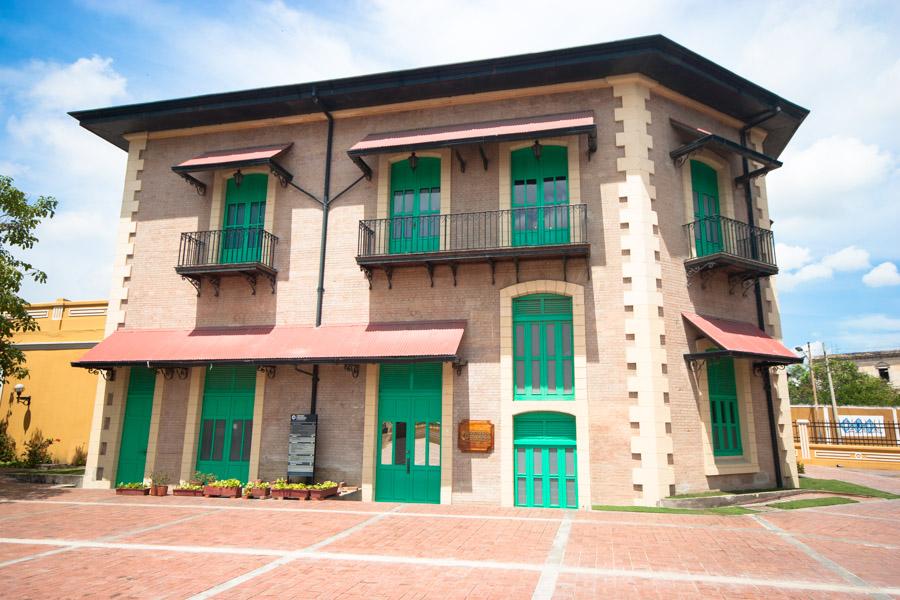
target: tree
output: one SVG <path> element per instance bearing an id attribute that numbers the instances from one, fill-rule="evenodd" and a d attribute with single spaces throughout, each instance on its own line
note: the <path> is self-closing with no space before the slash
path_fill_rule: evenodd
<path id="1" fill-rule="evenodd" d="M 834 384 L 837 405 L 872 406 L 900 406 L 900 393 L 880 378 L 860 372 L 856 364 L 850 361 L 830 359 L 829 363 Z M 788 371 L 789 391 L 792 404 L 813 404 L 812 391 L 808 366 L 804 364 L 790 366 Z M 819 404 L 830 406 L 830 394 L 824 360 L 817 358 L 814 362 L 815 378 Z"/>
<path id="2" fill-rule="evenodd" d="M 5 383 L 11 377 L 22 379 L 29 373 L 24 366 L 25 358 L 21 350 L 14 348 L 11 343 L 13 334 L 18 331 L 34 331 L 38 329 L 37 323 L 27 312 L 28 304 L 19 294 L 23 280 L 26 276 L 39 283 L 46 283 L 46 274 L 13 254 L 12 250 L 16 248 L 23 250 L 31 249 L 38 240 L 34 232 L 42 220 L 54 217 L 57 201 L 52 197 L 42 196 L 30 204 L 25 194 L 14 186 L 12 178 L 0 174 L 0 379 Z"/>

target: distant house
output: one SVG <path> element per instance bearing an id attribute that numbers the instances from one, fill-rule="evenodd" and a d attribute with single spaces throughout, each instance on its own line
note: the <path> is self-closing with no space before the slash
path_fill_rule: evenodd
<path id="1" fill-rule="evenodd" d="M 900 389 L 900 349 L 860 352 L 833 355 L 832 359 L 845 360 L 855 363 L 863 373 L 878 377 L 889 383 L 895 388 Z"/>

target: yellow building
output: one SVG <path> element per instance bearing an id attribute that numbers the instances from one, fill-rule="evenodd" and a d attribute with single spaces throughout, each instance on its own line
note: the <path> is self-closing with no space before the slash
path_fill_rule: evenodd
<path id="1" fill-rule="evenodd" d="M 39 331 L 17 333 L 13 340 L 14 345 L 24 352 L 30 374 L 23 380 L 11 379 L 4 385 L 0 382 L 0 418 L 9 420 L 8 431 L 15 440 L 20 455 L 27 440 L 39 428 L 44 436 L 60 439 L 49 448 L 56 462 L 67 463 L 71 461 L 77 447 L 87 448 L 98 376 L 85 370 L 71 367 L 71 362 L 79 360 L 85 352 L 103 339 L 107 308 L 107 301 L 73 301 L 59 299 L 53 302 L 30 305 L 29 312 L 39 325 Z M 24 384 L 21 397 L 31 397 L 29 406 L 17 401 L 15 389 L 17 384 Z"/>

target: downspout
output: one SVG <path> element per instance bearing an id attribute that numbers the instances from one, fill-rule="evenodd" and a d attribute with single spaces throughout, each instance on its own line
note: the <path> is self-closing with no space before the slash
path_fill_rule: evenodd
<path id="1" fill-rule="evenodd" d="M 777 488 L 782 488 L 784 484 L 775 418 L 771 378 L 768 368 L 761 370 L 766 401 L 773 464 Z M 749 162 L 746 157 L 742 157 L 742 168 L 744 179 L 745 196 L 749 226 L 753 227 L 755 222 L 752 183 L 749 177 Z M 757 116 L 740 129 L 740 144 L 747 148 L 747 135 L 750 130 L 780 113 L 782 109 L 777 106 Z M 756 279 L 754 287 L 758 327 L 763 331 L 766 330 L 762 295 L 760 281 Z M 751 246 L 752 255 L 754 259 L 758 258 L 758 248 L 755 238 Z"/>

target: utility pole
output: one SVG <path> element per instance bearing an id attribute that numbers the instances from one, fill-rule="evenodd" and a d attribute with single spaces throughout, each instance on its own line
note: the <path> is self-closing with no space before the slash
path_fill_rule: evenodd
<path id="1" fill-rule="evenodd" d="M 838 420 L 838 410 L 836 402 L 833 381 L 828 360 L 827 350 L 823 341 L 822 345 L 825 362 L 825 366 L 829 385 L 831 400 L 833 411 L 835 425 L 837 428 Z"/>
<path id="2" fill-rule="evenodd" d="M 817 389 L 813 363 L 813 356 L 811 350 L 811 344 L 808 340 L 807 345 L 807 356 L 809 361 L 810 377 L 812 387 L 813 401 L 816 412 L 818 410 Z"/>

